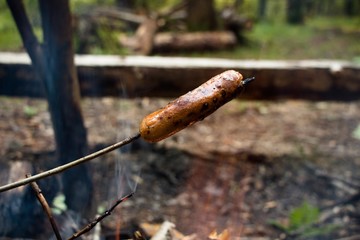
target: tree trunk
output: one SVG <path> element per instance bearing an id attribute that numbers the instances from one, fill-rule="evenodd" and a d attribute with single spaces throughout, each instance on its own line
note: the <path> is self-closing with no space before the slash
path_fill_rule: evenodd
<path id="1" fill-rule="evenodd" d="M 358 14 L 360 17 L 359 13 L 360 9 L 360 1 L 358 0 L 345 0 L 344 3 L 344 11 L 345 15 L 350 17 L 355 16 Z"/>
<path id="2" fill-rule="evenodd" d="M 214 1 L 212 0 L 188 0 L 187 3 L 186 7 L 187 15 L 187 26 L 189 31 L 204 31 L 215 30 L 216 28 L 216 17 L 214 5 Z"/>
<path id="3" fill-rule="evenodd" d="M 302 0 L 287 0 L 287 22 L 291 24 L 303 24 L 304 22 L 304 16 L 303 5 L 304 1 Z"/>
<path id="4" fill-rule="evenodd" d="M 54 130 L 59 163 L 63 164 L 83 156 L 87 153 L 87 139 L 86 130 L 84 126 L 80 103 L 80 93 L 76 70 L 73 57 L 72 30 L 72 20 L 68 0 L 40 0 L 40 6 L 44 39 L 44 57 L 46 65 L 44 73 L 44 80 L 46 89 L 49 108 Z M 65 172 L 62 177 L 67 206 L 71 209 L 77 211 L 82 211 L 89 205 L 91 198 L 91 181 L 86 165 L 84 165 Z"/>
<path id="5" fill-rule="evenodd" d="M 259 0 L 258 5 L 258 16 L 260 20 L 264 20 L 266 17 L 266 12 L 267 0 Z"/>
<path id="6" fill-rule="evenodd" d="M 37 74 L 44 84 L 48 101 L 48 105 L 54 130 L 57 156 L 60 164 L 68 162 L 83 156 L 87 153 L 87 138 L 82 116 L 80 102 L 80 93 L 76 70 L 73 57 L 72 30 L 72 22 L 68 0 L 56 0 L 50 1 L 44 0 L 40 0 L 39 3 L 41 13 L 44 41 L 40 44 L 34 34 L 30 23 L 27 17 L 22 1 L 18 0 L 8 0 L 7 2 L 16 23 L 25 47 L 31 59 Z M 62 176 L 63 184 L 63 190 L 66 197 L 66 201 L 68 208 L 80 212 L 86 209 L 90 203 L 92 190 L 90 178 L 86 164 L 65 172 Z"/>

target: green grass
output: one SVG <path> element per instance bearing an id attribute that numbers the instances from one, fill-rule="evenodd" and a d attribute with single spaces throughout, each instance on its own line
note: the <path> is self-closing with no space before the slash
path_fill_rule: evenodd
<path id="1" fill-rule="evenodd" d="M 322 226 L 317 225 L 320 217 L 320 210 L 318 207 L 310 205 L 306 200 L 299 206 L 293 208 L 289 214 L 288 219 L 288 224 L 283 224 L 276 221 L 269 221 L 269 225 L 270 224 L 286 233 L 291 236 L 292 234 L 294 238 L 296 235 L 298 239 L 303 239 L 311 237 L 315 237 L 324 236 L 329 234 L 339 228 L 339 226 L 331 224 L 320 225 Z"/>
<path id="2" fill-rule="evenodd" d="M 308 24 L 316 29 L 325 30 L 336 30 L 340 31 L 344 33 L 360 33 L 360 17 L 332 17 L 330 21 L 328 17 L 316 17 L 318 18 L 313 18 L 308 20 Z"/>
<path id="3" fill-rule="evenodd" d="M 217 57 L 237 59 L 339 59 L 352 60 L 359 59 L 360 55 L 360 46 L 359 42 L 360 36 L 360 30 L 358 29 L 360 18 L 349 19 L 343 18 L 319 18 L 309 21 L 304 25 L 289 25 L 284 23 L 278 22 L 269 23 L 265 22 L 256 23 L 251 31 L 245 34 L 249 42 L 245 45 L 239 46 L 230 51 L 208 52 L 198 52 L 184 55 L 188 56 L 205 57 Z"/>
<path id="4" fill-rule="evenodd" d="M 5 0 L 0 6 L 1 11 L 0 12 L 0 51 L 14 51 L 19 50 L 19 48 L 22 44 L 21 45 L 21 40 L 19 35 L 15 24 L 11 16 L 10 12 L 5 5 Z"/>
<path id="5" fill-rule="evenodd" d="M 21 51 L 23 48 L 22 40 L 21 39 L 15 23 L 13 19 L 9 9 L 5 1 L 0 1 L 0 51 Z M 28 16 L 34 27 L 34 31 L 36 36 L 40 39 L 42 39 L 42 33 L 40 25 L 40 18 L 36 10 L 37 8 L 37 1 L 24 1 L 25 7 L 27 11 Z"/>

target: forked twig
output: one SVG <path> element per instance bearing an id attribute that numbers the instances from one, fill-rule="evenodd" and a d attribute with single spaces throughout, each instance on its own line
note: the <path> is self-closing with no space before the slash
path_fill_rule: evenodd
<path id="1" fill-rule="evenodd" d="M 54 218 L 52 214 L 52 212 L 40 188 L 35 181 L 30 184 L 35 193 L 36 193 L 36 196 L 39 201 L 49 220 L 56 237 L 57 240 L 62 240 L 61 236 L 58 229 L 57 225 Z M 26 175 L 27 179 L 28 178 L 32 176 L 29 174 Z"/>
<path id="2" fill-rule="evenodd" d="M 18 181 L 0 187 L 0 192 L 2 192 L 8 190 L 27 184 L 38 180 L 49 176 L 57 174 L 80 164 L 88 161 L 105 154 L 123 146 L 132 142 L 140 137 L 140 136 L 139 132 L 135 135 L 127 138 L 122 141 L 119 142 L 109 146 L 91 154 L 68 163 L 49 170 Z"/>
<path id="3" fill-rule="evenodd" d="M 122 202 L 127 200 L 133 196 L 135 192 L 131 192 L 131 193 L 119 199 L 107 210 L 101 215 L 97 217 L 91 222 L 82 229 L 77 232 L 71 236 L 68 240 L 72 240 L 88 232 L 97 224 L 103 219 L 108 216 L 111 215 L 112 211 Z"/>

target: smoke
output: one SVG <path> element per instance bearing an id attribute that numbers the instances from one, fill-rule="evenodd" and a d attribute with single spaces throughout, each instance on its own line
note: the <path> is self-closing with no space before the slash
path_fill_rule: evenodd
<path id="1" fill-rule="evenodd" d="M 109 200 L 115 197 L 118 199 L 136 190 L 140 173 L 140 169 L 136 169 L 136 167 L 130 162 L 134 156 L 132 153 L 133 144 L 131 143 L 119 149 L 116 153 L 114 175 L 111 186 L 114 190 L 109 193 Z M 120 121 L 118 121 L 118 125 L 116 130 L 117 134 L 117 142 L 132 134 L 130 121 L 127 119 Z M 119 94 L 119 102 L 128 97 L 127 91 L 125 86 L 121 83 L 121 90 Z M 120 103 L 117 112 L 121 115 L 124 111 L 124 106 Z"/>

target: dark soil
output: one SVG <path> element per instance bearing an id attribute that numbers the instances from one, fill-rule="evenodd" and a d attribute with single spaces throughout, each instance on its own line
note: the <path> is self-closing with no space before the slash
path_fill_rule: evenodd
<path id="1" fill-rule="evenodd" d="M 102 228 L 105 235 L 109 236 L 120 230 L 122 234 L 131 233 L 146 223 L 160 223 L 166 220 L 176 223 L 176 229 L 186 235 L 195 234 L 203 240 L 215 229 L 221 231 L 228 229 L 233 240 L 242 237 L 263 237 L 267 239 L 283 238 L 296 239 L 333 239 L 360 235 L 359 220 L 360 179 L 356 173 L 360 170 L 360 140 L 353 136 L 354 131 L 360 123 L 360 102 L 335 102 L 281 101 L 265 102 L 235 100 L 231 102 L 204 120 L 159 143 L 151 144 L 138 140 L 131 145 L 88 163 L 91 167 L 95 183 L 94 209 L 105 210 L 113 202 L 136 188 L 135 195 L 116 209 L 114 213 L 102 222 Z M 1 97 L 0 102 L 0 163 L 5 164 L 17 161 L 29 161 L 37 166 L 38 172 L 51 157 L 54 147 L 53 135 L 45 101 L 40 100 L 8 98 Z M 167 103 L 167 99 L 140 99 L 128 100 L 108 98 L 83 100 L 83 109 L 92 152 L 137 133 L 138 124 L 145 115 Z M 296 228 L 290 217 L 292 211 L 299 208 L 305 202 L 321 213 L 309 226 L 304 218 Z M 311 210 L 303 209 L 304 215 L 309 216 Z M 286 232 L 280 226 L 290 226 Z"/>

